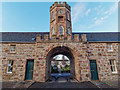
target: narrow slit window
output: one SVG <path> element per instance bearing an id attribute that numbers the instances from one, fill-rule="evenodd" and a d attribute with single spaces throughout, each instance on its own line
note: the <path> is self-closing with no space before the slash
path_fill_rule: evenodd
<path id="1" fill-rule="evenodd" d="M 67 32 L 67 34 L 71 35 L 70 34 L 70 29 L 68 27 Z"/>
<path id="2" fill-rule="evenodd" d="M 55 18 L 54 11 L 52 14 L 52 20 L 56 19 Z"/>
<path id="3" fill-rule="evenodd" d="M 70 20 L 69 12 L 67 12 L 67 19 Z"/>
<path id="4" fill-rule="evenodd" d="M 59 35 L 63 35 L 63 26 L 59 26 Z"/>
<path id="5" fill-rule="evenodd" d="M 52 27 L 52 35 L 54 35 L 54 27 Z"/>

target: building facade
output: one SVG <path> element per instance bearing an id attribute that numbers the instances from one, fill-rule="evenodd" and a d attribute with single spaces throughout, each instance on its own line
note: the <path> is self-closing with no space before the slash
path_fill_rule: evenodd
<path id="1" fill-rule="evenodd" d="M 110 33 L 76 33 L 72 32 L 71 19 L 71 8 L 66 2 L 60 3 L 62 2 L 55 2 L 50 8 L 50 32 L 2 32 L 2 42 L 1 40 L 2 47 L 1 45 L 2 51 L 1 58 L 2 80 L 5 81 L 18 81 L 31 80 L 40 82 L 44 82 L 48 80 L 50 76 L 51 72 L 50 71 L 51 62 L 53 57 L 59 54 L 62 54 L 68 57 L 70 61 L 70 77 L 76 79 L 81 82 L 84 81 L 98 80 L 103 81 L 117 81 L 118 79 L 119 63 L 118 56 L 119 58 L 118 49 L 119 44 L 118 35 L 119 33 L 112 32 Z"/>

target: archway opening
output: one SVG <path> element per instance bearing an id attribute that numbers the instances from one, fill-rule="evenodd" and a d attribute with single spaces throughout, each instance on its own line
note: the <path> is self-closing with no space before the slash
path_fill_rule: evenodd
<path id="1" fill-rule="evenodd" d="M 49 51 L 46 57 L 46 73 L 45 71 L 46 80 L 48 80 L 52 75 L 56 73 L 59 77 L 61 72 L 61 75 L 69 75 L 71 79 L 72 78 L 75 78 L 75 63 L 74 65 L 75 61 L 74 63 L 74 57 L 72 53 L 72 50 L 70 48 L 63 46 L 60 46 L 56 47 Z M 53 70 L 54 67 L 55 70 Z"/>
<path id="2" fill-rule="evenodd" d="M 54 56 L 51 61 L 50 72 L 52 77 L 53 76 L 56 77 L 54 76 L 58 77 L 65 76 L 70 76 L 70 60 L 67 56 L 62 54 L 57 54 L 59 55 Z"/>

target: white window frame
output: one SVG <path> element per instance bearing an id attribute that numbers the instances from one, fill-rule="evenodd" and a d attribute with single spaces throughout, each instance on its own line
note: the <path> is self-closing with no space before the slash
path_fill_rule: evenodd
<path id="1" fill-rule="evenodd" d="M 111 63 L 110 64 L 111 72 L 113 73 L 117 73 L 117 69 L 115 60 L 113 59 L 110 60 Z M 114 71 L 112 71 L 112 69 L 114 66 Z M 114 62 L 111 62 L 112 61 Z M 111 66 L 111 64 L 112 64 L 112 65 Z M 114 64 L 114 65 L 113 66 L 113 64 Z M 112 67 L 112 68 L 111 69 L 111 67 Z"/>
<path id="2" fill-rule="evenodd" d="M 109 51 L 113 51 L 112 43 L 107 43 L 107 50 Z"/>
<path id="3" fill-rule="evenodd" d="M 16 51 L 16 45 L 11 45 L 10 46 L 10 53 L 15 53 Z M 14 50 L 12 47 L 14 46 Z"/>
<path id="4" fill-rule="evenodd" d="M 13 60 L 8 60 L 7 65 L 7 73 L 12 73 L 13 71 Z M 12 67 L 12 71 L 10 71 L 8 70 L 10 66 L 11 69 Z M 12 61 L 11 62 L 11 63 L 8 62 Z"/>

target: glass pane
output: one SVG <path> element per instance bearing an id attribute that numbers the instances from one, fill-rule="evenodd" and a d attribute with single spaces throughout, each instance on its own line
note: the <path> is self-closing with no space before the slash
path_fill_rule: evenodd
<path id="1" fill-rule="evenodd" d="M 62 35 L 63 35 L 63 29 L 61 25 L 59 28 L 59 34 Z"/>
<path id="2" fill-rule="evenodd" d="M 10 52 L 15 52 L 15 45 L 11 45 L 13 46 L 10 46 Z"/>
<path id="3" fill-rule="evenodd" d="M 107 44 L 107 49 L 110 50 L 111 50 L 111 44 Z"/>
<path id="4" fill-rule="evenodd" d="M 67 34 L 70 34 L 70 30 L 68 28 L 67 30 Z"/>
<path id="5" fill-rule="evenodd" d="M 113 72 L 115 72 L 115 66 L 113 66 Z"/>
<path id="6" fill-rule="evenodd" d="M 52 34 L 54 34 L 54 28 L 52 28 Z"/>
<path id="7" fill-rule="evenodd" d="M 113 73 L 113 67 L 111 65 L 111 70 Z"/>
<path id="8" fill-rule="evenodd" d="M 52 15 L 52 19 L 56 18 L 55 17 L 53 12 Z"/>
<path id="9" fill-rule="evenodd" d="M 111 60 L 112 66 L 114 65 L 114 60 Z"/>
<path id="10" fill-rule="evenodd" d="M 111 60 L 110 61 L 110 65 L 112 65 Z"/>
<path id="11" fill-rule="evenodd" d="M 9 60 L 8 63 L 8 67 L 6 68 L 8 68 L 7 72 L 12 72 L 13 64 L 13 60 Z"/>
<path id="12" fill-rule="evenodd" d="M 9 65 L 8 68 L 8 72 L 10 72 L 11 67 Z"/>

